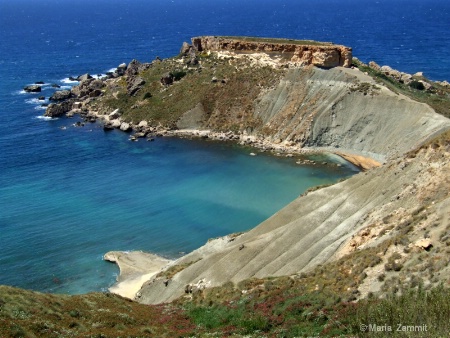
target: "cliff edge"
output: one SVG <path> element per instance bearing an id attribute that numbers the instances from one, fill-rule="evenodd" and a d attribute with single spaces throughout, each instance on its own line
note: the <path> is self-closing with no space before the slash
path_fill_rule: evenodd
<path id="1" fill-rule="evenodd" d="M 197 51 L 230 51 L 244 53 L 257 52 L 270 53 L 281 53 L 284 58 L 302 65 L 311 65 L 328 68 L 340 66 L 345 67 L 350 67 L 352 62 L 352 49 L 344 46 L 323 42 L 265 38 L 234 37 L 210 36 L 192 37 L 192 44 Z"/>

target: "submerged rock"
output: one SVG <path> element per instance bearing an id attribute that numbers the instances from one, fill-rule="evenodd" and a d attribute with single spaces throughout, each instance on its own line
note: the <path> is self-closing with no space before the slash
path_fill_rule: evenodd
<path id="1" fill-rule="evenodd" d="M 41 92 L 41 86 L 39 85 L 29 85 L 23 88 L 25 92 Z"/>

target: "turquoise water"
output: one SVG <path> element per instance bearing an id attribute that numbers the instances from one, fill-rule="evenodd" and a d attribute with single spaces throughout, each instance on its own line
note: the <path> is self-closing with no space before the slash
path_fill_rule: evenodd
<path id="1" fill-rule="evenodd" d="M 294 159 L 278 158 L 264 154 L 249 156 L 252 150 L 223 143 L 160 138 L 153 142 L 129 142 L 127 135 L 114 131 L 106 134 L 96 123 L 76 129 L 70 119 L 46 120 L 37 118 L 44 113 L 36 99 L 39 95 L 20 93 L 23 86 L 39 81 L 67 86 L 65 78 L 86 73 L 102 73 L 134 58 L 146 63 L 158 57 L 176 56 L 183 41 L 199 35 L 245 35 L 331 41 L 353 47 L 354 54 L 364 61 L 374 60 L 406 72 L 424 71 L 426 76 L 437 80 L 450 79 L 450 20 L 450 2 L 443 0 L 420 1 L 416 0 L 322 0 L 318 1 L 286 0 L 275 1 L 201 0 L 172 1 L 62 0 L 0 0 L 0 283 L 42 291 L 78 293 L 105 289 L 113 283 L 118 270 L 114 265 L 102 261 L 102 255 L 109 250 L 145 250 L 173 258 L 199 247 L 210 238 L 252 228 L 298 196 L 308 187 L 332 182 L 354 173 L 351 167 L 298 166 Z M 50 96 L 52 89 L 47 84 L 40 95 Z"/>
<path id="2" fill-rule="evenodd" d="M 321 166 L 299 167 L 294 159 L 276 158 L 267 154 L 249 157 L 250 150 L 233 144 L 172 138 L 157 138 L 155 142 L 130 142 L 127 135 L 119 131 L 105 133 L 98 124 L 90 124 L 82 128 L 73 126 L 74 119 L 43 120 L 31 117 L 28 122 L 31 135 L 21 135 L 19 141 L 24 149 L 7 159 L 0 182 L 1 208 L 0 226 L 2 230 L 0 266 L 2 270 L 0 283 L 51 292 L 80 293 L 103 289 L 112 284 L 117 271 L 115 266 L 102 260 L 102 255 L 111 250 L 144 250 L 175 258 L 200 246 L 210 238 L 249 229 L 280 209 L 310 186 L 331 182 L 353 173 L 351 167 Z"/>

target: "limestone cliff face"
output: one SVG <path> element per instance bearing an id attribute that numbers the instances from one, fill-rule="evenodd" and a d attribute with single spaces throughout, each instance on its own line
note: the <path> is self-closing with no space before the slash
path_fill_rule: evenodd
<path id="1" fill-rule="evenodd" d="M 192 45 L 199 51 L 219 51 L 252 52 L 279 53 L 293 61 L 305 65 L 313 65 L 328 68 L 340 66 L 346 67 L 350 67 L 352 62 L 352 49 L 348 47 L 326 43 L 306 42 L 298 43 L 288 40 L 271 40 L 267 39 L 267 43 L 264 39 L 256 40 L 209 36 L 192 38 Z"/>

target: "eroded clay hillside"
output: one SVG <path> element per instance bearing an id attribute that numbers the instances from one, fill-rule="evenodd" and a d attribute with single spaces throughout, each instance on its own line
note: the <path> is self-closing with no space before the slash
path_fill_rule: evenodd
<path id="1" fill-rule="evenodd" d="M 253 48 L 246 42 L 239 43 L 239 51 L 231 45 L 203 39 L 199 42 L 193 38 L 193 46 L 185 44 L 177 58 L 142 64 L 137 61 L 119 67 L 108 79 L 96 80 L 86 77 L 72 91 L 73 98 L 48 109 L 47 113 L 75 108 L 70 113 L 79 113 L 88 118 L 101 118 L 107 128 L 135 129 L 134 139 L 159 135 L 186 135 L 236 140 L 268 150 L 301 151 L 305 149 L 334 152 L 367 168 L 385 165 L 357 175 L 344 182 L 306 194 L 246 234 L 214 240 L 166 267 L 166 271 L 147 281 L 135 299 L 145 303 L 168 302 L 192 291 L 223 285 L 229 282 L 237 283 L 247 279 L 289 275 L 310 271 L 319 265 L 332 261 L 356 248 L 384 243 L 392 237 L 388 235 L 412 215 L 440 205 L 446 210 L 448 157 L 446 144 L 438 146 L 440 156 L 433 154 L 434 149 L 422 149 L 415 158 L 406 155 L 450 129 L 450 120 L 439 114 L 426 102 L 445 111 L 450 108 L 445 104 L 448 91 L 439 84 L 431 84 L 416 76 L 402 76 L 427 85 L 426 94 L 379 71 L 360 64 L 356 67 L 316 67 L 302 59 L 284 56 L 284 50 Z M 409 222 L 408 232 L 415 235 L 404 240 L 403 246 L 408 247 L 416 240 L 429 240 L 429 233 L 422 235 L 418 229 L 426 225 Z M 438 211 L 437 228 L 445 227 L 445 215 Z M 378 258 L 381 265 L 392 250 L 388 248 Z M 331 46 L 309 46 L 310 49 L 321 48 L 322 54 Z M 403 260 L 401 252 L 395 261 Z"/>

